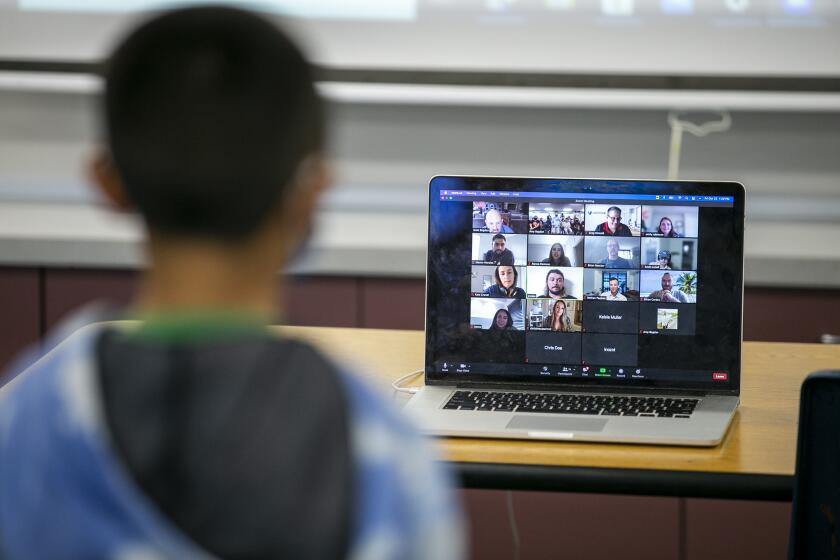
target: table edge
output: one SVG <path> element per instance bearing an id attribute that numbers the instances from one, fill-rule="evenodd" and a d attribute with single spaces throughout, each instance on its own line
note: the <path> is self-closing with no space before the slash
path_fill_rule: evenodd
<path id="1" fill-rule="evenodd" d="M 448 462 L 458 477 L 462 487 L 472 489 L 494 489 L 560 492 L 707 498 L 743 500 L 788 502 L 792 500 L 794 476 L 784 475 L 643 469 L 504 464 L 500 463 Z"/>

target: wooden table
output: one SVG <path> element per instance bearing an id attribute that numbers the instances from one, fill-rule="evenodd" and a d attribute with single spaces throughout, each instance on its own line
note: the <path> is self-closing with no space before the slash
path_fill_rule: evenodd
<path id="1" fill-rule="evenodd" d="M 442 438 L 440 442 L 443 456 L 455 465 L 467 487 L 593 492 L 788 501 L 792 495 L 800 384 L 809 372 L 821 369 L 840 369 L 840 345 L 796 344 L 748 342 L 744 344 L 740 407 L 722 444 L 714 448 L 454 438 Z M 374 384 L 387 392 L 391 381 L 424 365 L 423 333 L 418 331 L 297 327 L 280 327 L 284 334 L 308 340 L 329 354 L 348 364 Z"/>

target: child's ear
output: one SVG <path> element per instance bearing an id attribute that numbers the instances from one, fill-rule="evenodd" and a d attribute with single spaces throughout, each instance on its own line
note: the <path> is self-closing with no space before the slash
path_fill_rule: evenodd
<path id="1" fill-rule="evenodd" d="M 317 202 L 325 190 L 331 186 L 333 181 L 333 170 L 327 158 L 322 154 L 315 154 L 307 158 L 302 162 L 296 179 L 298 183 L 295 187 L 304 206 L 308 205 L 310 210 L 314 212 Z"/>
<path id="2" fill-rule="evenodd" d="M 331 167 L 325 157 L 319 154 L 310 156 L 301 163 L 285 205 L 286 215 L 284 221 L 300 232 L 309 231 L 317 206 L 318 201 L 323 193 L 332 183 L 333 177 Z"/>
<path id="3" fill-rule="evenodd" d="M 320 196 L 332 183 L 332 170 L 326 158 L 320 154 L 313 154 L 301 162 L 293 180 L 288 186 L 281 202 L 269 222 L 273 239 L 282 241 L 282 249 L 279 254 L 281 267 L 286 266 L 290 260 L 295 258 L 309 242 L 314 228 L 315 214 Z"/>
<path id="4" fill-rule="evenodd" d="M 110 155 L 105 151 L 100 148 L 90 160 L 88 166 L 88 176 L 99 192 L 113 209 L 120 211 L 132 211 L 133 207 L 123 185 L 122 181 Z"/>

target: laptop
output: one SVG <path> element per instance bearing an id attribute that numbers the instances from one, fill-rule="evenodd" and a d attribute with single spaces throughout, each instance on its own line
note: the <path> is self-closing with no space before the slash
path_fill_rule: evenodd
<path id="1" fill-rule="evenodd" d="M 428 434 L 449 436 L 715 446 L 722 440 L 739 403 L 742 340 L 744 188 L 736 182 L 715 182 L 437 176 L 430 181 L 429 202 L 424 386 L 404 408 Z"/>

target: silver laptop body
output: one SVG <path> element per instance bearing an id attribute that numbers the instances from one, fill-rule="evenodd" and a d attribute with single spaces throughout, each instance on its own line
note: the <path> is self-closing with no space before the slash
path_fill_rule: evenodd
<path id="1" fill-rule="evenodd" d="M 435 176 L 430 185 L 425 385 L 404 407 L 425 433 L 442 436 L 713 446 L 722 441 L 739 403 L 741 323 L 743 294 L 743 187 L 736 183 L 588 180 Z M 558 306 L 554 291 L 552 270 L 565 272 L 565 302 Z M 569 260 L 546 264 L 541 256 L 559 242 Z M 486 242 L 501 233 L 515 260 Z M 515 267 L 518 286 L 511 286 L 505 276 Z M 624 228 L 610 229 L 618 208 Z M 624 260 L 610 252 L 613 236 Z M 459 232 L 452 223 L 472 225 L 471 231 Z M 571 308 L 576 316 L 562 322 Z M 611 262 L 621 263 L 623 270 L 611 268 Z M 649 257 L 655 252 L 662 269 Z M 461 264 L 468 249 L 470 262 Z M 521 228 L 524 213 L 528 230 Z"/>
<path id="2" fill-rule="evenodd" d="M 456 390 L 462 389 L 483 391 L 487 388 L 434 386 L 425 386 L 409 400 L 405 408 L 415 419 L 423 431 L 432 435 L 443 436 L 609 442 L 701 446 L 716 446 L 722 439 L 739 403 L 738 397 L 714 395 L 691 395 L 701 401 L 689 418 L 628 417 L 622 416 L 584 416 L 575 414 L 514 412 L 445 410 L 444 407 Z M 685 398 L 689 395 L 673 393 L 669 395 L 657 395 L 663 398 Z M 634 396 L 631 391 L 616 396 Z"/>

